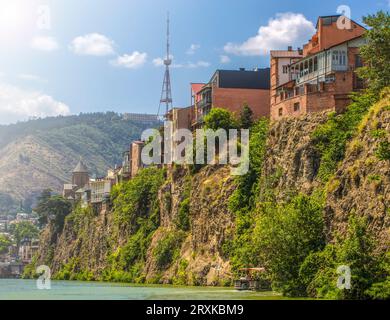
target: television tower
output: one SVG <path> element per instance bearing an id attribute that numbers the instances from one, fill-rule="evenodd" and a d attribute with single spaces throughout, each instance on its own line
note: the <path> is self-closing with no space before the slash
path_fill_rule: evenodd
<path id="1" fill-rule="evenodd" d="M 165 116 L 167 115 L 169 110 L 172 109 L 173 104 L 171 88 L 170 72 L 170 68 L 169 68 L 172 63 L 172 60 L 170 54 L 170 21 L 169 14 L 168 12 L 167 19 L 167 36 L 166 57 L 164 60 L 164 64 L 166 69 L 165 72 L 162 90 L 159 108 L 158 115 L 160 114 L 161 106 L 165 104 Z"/>

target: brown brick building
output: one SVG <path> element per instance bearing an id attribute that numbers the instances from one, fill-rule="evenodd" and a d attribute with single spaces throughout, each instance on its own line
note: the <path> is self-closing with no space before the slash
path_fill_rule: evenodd
<path id="1" fill-rule="evenodd" d="M 208 114 L 213 107 L 222 108 L 238 114 L 246 102 L 252 110 L 256 118 L 269 116 L 270 72 L 270 68 L 258 69 L 252 71 L 248 71 L 244 69 L 236 70 L 217 70 L 211 79 L 208 84 L 192 84 L 192 97 L 194 105 L 193 121 L 192 128 L 202 127 L 204 116 Z"/>
<path id="2" fill-rule="evenodd" d="M 290 47 L 287 51 L 271 51 L 271 119 L 276 120 L 288 116 L 297 116 L 311 112 L 316 112 L 326 110 L 342 111 L 350 102 L 349 93 L 363 88 L 363 83 L 356 75 L 355 70 L 363 64 L 359 55 L 359 48 L 366 43 L 362 36 L 366 29 L 355 22 L 342 17 L 346 22 L 350 22 L 350 28 L 339 29 L 337 23 L 340 16 L 327 16 L 318 18 L 316 33 L 303 48 L 295 51 Z"/>
<path id="3" fill-rule="evenodd" d="M 190 129 L 191 127 L 193 116 L 194 110 L 194 106 L 189 106 L 191 107 L 181 108 L 174 108 L 170 110 L 166 116 L 167 120 L 172 122 L 173 124 L 173 132 L 174 132 L 180 129 Z"/>
<path id="4" fill-rule="evenodd" d="M 145 143 L 141 141 L 134 141 L 131 145 L 131 177 L 132 177 L 136 176 L 139 171 L 140 170 L 145 167 L 143 163 L 141 158 L 142 152 L 143 146 L 144 148 Z"/>

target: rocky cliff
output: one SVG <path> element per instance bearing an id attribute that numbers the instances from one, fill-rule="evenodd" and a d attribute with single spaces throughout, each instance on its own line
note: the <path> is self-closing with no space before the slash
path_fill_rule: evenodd
<path id="1" fill-rule="evenodd" d="M 207 166 L 196 172 L 187 168 L 175 166 L 167 170 L 151 169 L 156 171 L 147 174 L 116 190 L 113 196 L 112 208 L 96 214 L 89 210 L 78 210 L 66 219 L 64 230 L 56 235 L 49 225 L 42 234 L 40 254 L 35 264 L 49 264 L 57 278 L 74 279 L 100 279 L 104 280 L 205 285 L 229 284 L 233 273 L 229 255 L 224 251 L 224 245 L 234 237 L 235 230 L 243 227 L 237 225 L 236 215 L 229 208 L 229 200 L 237 187 L 237 179 L 231 176 L 227 166 Z M 345 134 L 345 153 L 343 143 L 333 146 L 330 139 L 325 147 L 320 147 L 318 130 L 334 132 L 329 122 L 336 123 L 344 130 L 340 120 L 334 120 L 334 114 L 318 113 L 295 119 L 286 119 L 270 124 L 266 140 L 266 146 L 258 188 L 252 190 L 257 200 L 261 201 L 271 189 L 275 199 L 275 204 L 286 202 L 296 194 L 310 195 L 319 190 L 325 193 L 324 204 L 325 233 L 330 244 L 338 235 L 347 233 L 348 217 L 352 214 L 366 217 L 369 228 L 376 240 L 376 251 L 384 253 L 389 247 L 390 167 L 389 160 L 378 155 L 380 149 L 386 148 L 390 130 L 389 94 L 381 101 L 358 115 L 355 125 L 350 130 L 352 134 Z M 322 178 L 327 171 L 333 173 L 326 179 Z M 342 154 L 340 162 L 335 155 Z"/>

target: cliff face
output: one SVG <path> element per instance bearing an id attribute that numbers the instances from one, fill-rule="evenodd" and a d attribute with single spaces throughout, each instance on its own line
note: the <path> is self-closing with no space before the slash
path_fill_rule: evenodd
<path id="1" fill-rule="evenodd" d="M 267 146 L 262 175 L 264 181 L 273 179 L 272 186 L 277 199 L 285 201 L 291 192 L 302 192 L 309 195 L 319 184 L 317 177 L 318 171 L 320 164 L 320 156 L 315 147 L 312 137 L 314 130 L 328 119 L 327 113 L 318 113 L 296 118 L 285 119 L 271 125 L 267 142 Z M 259 188 L 265 189 L 264 185 Z"/>
<path id="2" fill-rule="evenodd" d="M 55 235 L 50 226 L 42 233 L 40 254 L 37 263 L 50 264 L 53 272 L 65 279 L 64 271 L 76 274 L 75 278 L 204 285 L 223 284 L 232 278 L 230 259 L 223 253 L 223 245 L 232 235 L 236 227 L 236 217 L 228 208 L 229 199 L 237 186 L 235 178 L 230 175 L 230 168 L 223 166 L 208 166 L 193 174 L 187 169 L 174 166 L 168 170 L 156 196 L 157 206 L 148 205 L 146 211 L 138 204 L 136 210 L 130 196 L 124 202 L 129 208 L 116 206 L 112 212 L 104 211 L 97 215 L 85 210 L 67 219 L 63 232 Z M 325 185 L 318 176 L 322 158 L 313 138 L 314 130 L 328 121 L 329 117 L 326 113 L 308 115 L 298 119 L 286 119 L 270 125 L 259 189 L 260 197 L 271 187 L 278 201 L 287 201 L 292 194 L 302 193 L 309 195 L 317 189 L 325 190 L 325 200 L 324 213 L 328 242 L 332 242 L 335 236 L 346 232 L 349 215 L 354 213 L 368 218 L 369 227 L 377 241 L 377 251 L 387 251 L 389 246 L 390 168 L 389 161 L 378 159 L 377 152 L 379 145 L 390 131 L 389 97 L 387 97 L 370 111 L 360 124 L 348 146 L 344 158 L 338 165 L 336 172 Z M 119 210 L 128 210 L 136 213 L 122 223 L 116 222 Z M 133 276 L 126 277 L 112 277 L 112 268 L 122 269 Z M 152 226 L 139 223 L 140 219 L 153 221 Z M 110 276 L 105 276 L 110 269 Z"/>
<path id="3" fill-rule="evenodd" d="M 367 218 L 368 228 L 375 236 L 378 251 L 388 251 L 390 244 L 390 170 L 389 160 L 381 160 L 377 155 L 381 142 L 388 141 L 390 130 L 390 100 L 388 96 L 370 110 L 369 114 L 365 117 L 358 128 L 355 138 L 349 143 L 344 160 L 340 164 L 334 177 L 329 183 L 326 203 L 325 214 L 328 224 L 329 237 L 337 233 L 345 233 L 347 228 L 349 215 L 353 214 Z"/>

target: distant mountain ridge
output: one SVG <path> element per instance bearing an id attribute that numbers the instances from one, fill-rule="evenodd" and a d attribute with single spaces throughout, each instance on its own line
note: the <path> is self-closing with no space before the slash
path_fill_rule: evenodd
<path id="1" fill-rule="evenodd" d="M 6 126 L 0 126 L 0 214 L 8 210 L 15 211 L 23 200 L 25 208 L 30 208 L 37 194 L 46 188 L 50 188 L 57 192 L 61 191 L 62 184 L 70 179 L 71 171 L 81 156 L 88 167 L 92 176 L 103 176 L 108 168 L 121 163 L 122 154 L 128 147 L 131 141 L 139 138 L 143 130 L 159 126 L 159 122 L 138 122 L 127 119 L 121 115 L 113 112 L 101 113 L 81 114 L 76 116 L 54 117 L 29 121 Z"/>

